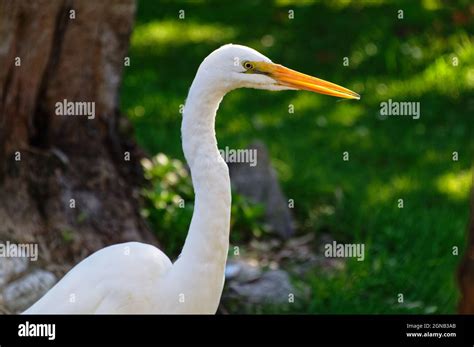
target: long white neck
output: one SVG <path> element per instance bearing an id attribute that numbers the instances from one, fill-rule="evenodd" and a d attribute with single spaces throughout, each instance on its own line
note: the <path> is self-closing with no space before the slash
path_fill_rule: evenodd
<path id="1" fill-rule="evenodd" d="M 195 202 L 194 211 L 188 235 L 181 255 L 182 257 L 195 256 L 202 260 L 210 260 L 223 269 L 225 264 L 228 249 L 230 220 L 231 200 L 230 178 L 227 165 L 220 155 L 215 134 L 215 120 L 218 107 L 225 93 L 211 88 L 207 88 L 205 84 L 201 83 L 197 76 L 192 85 L 184 108 L 182 125 L 181 129 L 184 155 L 191 170 L 192 181 L 195 192 Z"/>
<path id="2" fill-rule="evenodd" d="M 193 292 L 187 294 L 185 312 L 204 311 L 215 312 L 219 303 L 224 281 L 224 274 L 229 244 L 230 215 L 231 211 L 231 194 L 229 174 L 227 165 L 219 154 L 215 132 L 215 120 L 218 107 L 226 91 L 213 87 L 214 83 L 206 83 L 204 77 L 198 73 L 190 89 L 184 110 L 181 130 L 184 155 L 190 168 L 195 194 L 194 212 L 188 234 L 181 254 L 175 265 L 177 272 L 186 273 L 186 278 L 180 281 L 184 288 L 193 288 Z"/>

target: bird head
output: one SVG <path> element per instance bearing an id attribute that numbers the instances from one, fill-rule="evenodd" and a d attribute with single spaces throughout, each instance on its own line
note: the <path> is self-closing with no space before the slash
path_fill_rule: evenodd
<path id="1" fill-rule="evenodd" d="M 208 81 L 212 81 L 213 86 L 220 86 L 227 91 L 238 88 L 250 88 L 270 90 L 305 90 L 347 99 L 361 99 L 358 94 L 348 89 L 333 83 L 314 77 L 307 75 L 274 63 L 268 58 L 255 50 L 245 46 L 231 44 L 227 44 L 219 48 L 213 52 L 202 62 L 198 73 L 206 75 Z"/>

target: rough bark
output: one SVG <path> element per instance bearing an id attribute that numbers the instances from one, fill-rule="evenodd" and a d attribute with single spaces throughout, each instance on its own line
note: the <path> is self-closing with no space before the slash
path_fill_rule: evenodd
<path id="1" fill-rule="evenodd" d="M 95 1 L 53 0 L 29 1 L 0 0 L 0 240 L 40 243 L 40 258 L 51 263 L 75 262 L 93 251 L 112 243 L 130 240 L 156 242 L 140 216 L 137 185 L 141 176 L 139 163 L 140 151 L 121 131 L 123 119 L 118 111 L 118 93 L 136 6 L 133 0 Z M 95 102 L 95 119 L 89 119 L 85 116 L 62 116 L 55 114 L 55 104 L 64 100 L 75 102 L 82 101 Z M 130 152 L 130 161 L 126 161 L 125 152 Z M 21 65 L 16 67 L 17 57 L 21 59 Z M 71 199 L 75 200 L 75 208 L 71 208 Z"/>
<path id="2" fill-rule="evenodd" d="M 473 187 L 471 197 L 471 213 L 470 220 L 467 232 L 468 234 L 468 242 L 464 257 L 459 267 L 458 276 L 458 281 L 461 292 L 461 297 L 458 309 L 459 313 L 470 314 L 474 314 L 474 180 L 473 183 Z"/>

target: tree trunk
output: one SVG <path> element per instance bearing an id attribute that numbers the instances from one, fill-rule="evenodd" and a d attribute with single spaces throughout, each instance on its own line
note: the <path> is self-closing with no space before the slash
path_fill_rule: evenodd
<path id="1" fill-rule="evenodd" d="M 133 0 L 93 1 L 51 0 L 33 1 L 0 0 L 0 240 L 39 243 L 39 258 L 47 263 L 74 263 L 94 251 L 112 243 L 133 240 L 156 243 L 139 213 L 140 153 L 134 143 L 127 139 L 122 130 L 126 121 L 119 113 L 118 93 L 136 6 Z M 81 115 L 68 116 L 57 114 L 57 102 L 95 102 L 95 118 Z"/>
<path id="2" fill-rule="evenodd" d="M 459 305 L 459 313 L 470 314 L 474 314 L 474 177 L 473 180 L 473 185 L 471 197 L 471 215 L 468 230 L 468 245 L 458 271 L 458 280 L 461 292 L 461 299 Z"/>

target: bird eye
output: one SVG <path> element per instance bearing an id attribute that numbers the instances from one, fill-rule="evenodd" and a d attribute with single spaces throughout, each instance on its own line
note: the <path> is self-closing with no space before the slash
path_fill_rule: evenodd
<path id="1" fill-rule="evenodd" d="M 247 61 L 248 62 L 244 62 L 243 65 L 245 69 L 250 70 L 254 68 L 254 65 L 251 63 Z"/>

